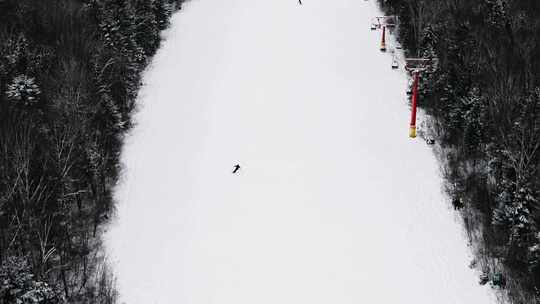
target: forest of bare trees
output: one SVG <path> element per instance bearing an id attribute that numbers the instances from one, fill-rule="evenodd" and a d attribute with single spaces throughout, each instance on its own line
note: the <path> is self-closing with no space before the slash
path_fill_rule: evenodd
<path id="1" fill-rule="evenodd" d="M 161 32 L 168 24 L 168 19 L 173 11 L 180 8 L 181 0 L 76 0 L 70 1 L 0 0 L 0 303 L 114 303 L 116 298 L 113 276 L 109 269 L 102 247 L 102 232 L 114 209 L 111 193 L 119 175 L 119 157 L 123 136 L 132 124 L 130 120 L 141 79 L 140 75 L 159 46 Z"/>
<path id="2" fill-rule="evenodd" d="M 409 57 L 429 57 L 438 59 L 438 65 L 425 73 L 421 84 L 422 106 L 431 116 L 425 132 L 436 138 L 447 182 L 447 189 L 453 200 L 453 205 L 461 214 L 476 257 L 471 266 L 481 270 L 480 284 L 489 284 L 502 291 L 503 300 L 513 303 L 537 303 L 540 299 L 540 214 L 539 210 L 540 180 L 540 2 L 533 0 L 380 0 L 383 9 L 389 14 L 398 15 L 400 20 L 399 37 Z"/>

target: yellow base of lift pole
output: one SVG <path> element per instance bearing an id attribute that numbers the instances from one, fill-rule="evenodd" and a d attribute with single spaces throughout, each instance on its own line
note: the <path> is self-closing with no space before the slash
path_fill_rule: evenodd
<path id="1" fill-rule="evenodd" d="M 416 126 L 410 126 L 409 135 L 410 138 L 416 138 Z"/>

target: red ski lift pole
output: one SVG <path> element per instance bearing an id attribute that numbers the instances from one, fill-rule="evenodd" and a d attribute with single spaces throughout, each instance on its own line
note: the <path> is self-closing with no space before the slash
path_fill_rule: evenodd
<path id="1" fill-rule="evenodd" d="M 416 137 L 416 123 L 417 105 L 418 93 L 419 77 L 420 71 L 414 71 L 413 93 L 412 98 L 411 120 L 410 125 L 410 131 L 409 135 L 412 139 Z"/>
<path id="2" fill-rule="evenodd" d="M 387 51 L 386 50 L 386 38 L 385 40 L 386 32 L 386 26 L 383 25 L 382 28 L 383 32 L 382 30 L 382 37 L 380 50 L 383 52 Z"/>

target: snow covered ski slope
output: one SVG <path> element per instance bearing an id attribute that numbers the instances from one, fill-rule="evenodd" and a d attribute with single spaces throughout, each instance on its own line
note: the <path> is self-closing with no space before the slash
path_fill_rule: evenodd
<path id="1" fill-rule="evenodd" d="M 494 303 L 494 297 L 488 287 L 479 286 L 477 275 L 467 267 L 471 260 L 459 223 L 441 191 L 441 179 L 433 153 L 423 141 L 408 139 L 409 112 L 406 100 L 407 79 L 404 70 L 391 70 L 391 55 L 379 52 L 380 32 L 369 31 L 370 19 L 379 14 L 374 3 L 357 0 L 304 0 L 301 6 L 297 0 L 191 0 L 174 17 L 165 42 L 145 76 L 136 127 L 124 150 L 125 176 L 118 190 L 118 220 L 108 235 L 109 250 L 116 267 L 122 301 L 129 304 L 332 304 L 402 304 L 473 304 Z M 237 174 L 232 174 L 234 164 L 242 166 Z"/>

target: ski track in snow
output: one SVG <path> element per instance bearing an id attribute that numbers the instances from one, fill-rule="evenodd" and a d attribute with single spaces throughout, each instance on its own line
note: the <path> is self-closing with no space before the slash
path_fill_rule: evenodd
<path id="1" fill-rule="evenodd" d="M 137 125 L 126 143 L 123 159 L 126 171 L 117 193 L 118 219 L 107 235 L 107 246 L 117 273 L 122 302 L 130 304 L 165 303 L 195 304 L 392 303 L 438 304 L 495 303 L 493 292 L 487 287 L 478 285 L 477 273 L 467 267 L 471 259 L 460 225 L 441 190 L 442 181 L 434 155 L 421 139 L 408 139 L 407 77 L 404 71 L 391 71 L 391 55 L 379 52 L 380 32 L 368 29 L 371 18 L 381 14 L 374 3 L 357 0 L 305 0 L 301 7 L 296 0 L 191 0 L 174 17 L 163 44 L 144 77 L 145 83 L 139 98 L 140 109 L 135 118 Z M 230 174 L 235 163 L 243 166 L 238 175 Z"/>

